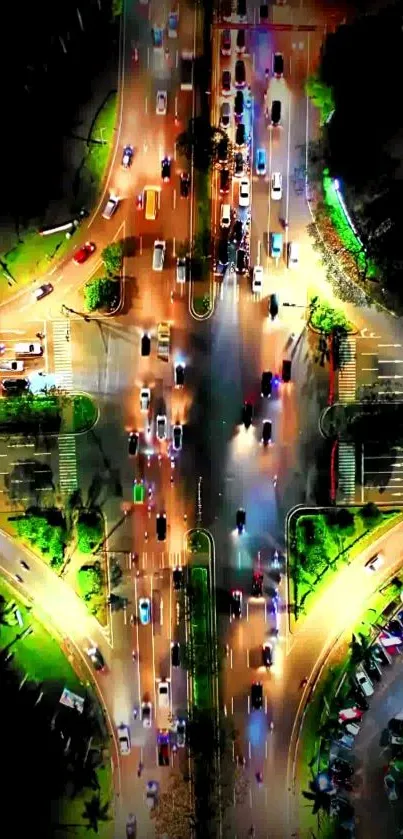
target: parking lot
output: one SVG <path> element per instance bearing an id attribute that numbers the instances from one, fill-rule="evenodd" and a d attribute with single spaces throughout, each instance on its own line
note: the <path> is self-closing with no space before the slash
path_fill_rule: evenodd
<path id="1" fill-rule="evenodd" d="M 403 446 L 388 447 L 383 444 L 367 444 L 361 448 L 361 457 L 357 458 L 361 473 L 359 477 L 361 485 L 361 496 L 359 500 L 363 503 L 370 501 L 377 503 L 402 503 L 403 495 Z"/>

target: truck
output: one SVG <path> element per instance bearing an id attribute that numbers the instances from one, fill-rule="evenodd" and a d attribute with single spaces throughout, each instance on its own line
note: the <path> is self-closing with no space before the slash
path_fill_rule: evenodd
<path id="1" fill-rule="evenodd" d="M 170 324 L 167 322 L 162 322 L 158 324 L 157 333 L 157 355 L 160 360 L 167 361 L 169 360 L 170 350 Z"/>
<path id="2" fill-rule="evenodd" d="M 180 86 L 181 90 L 185 91 L 193 89 L 193 68 L 194 60 L 193 53 L 188 51 L 184 51 L 181 53 L 180 66 Z"/>

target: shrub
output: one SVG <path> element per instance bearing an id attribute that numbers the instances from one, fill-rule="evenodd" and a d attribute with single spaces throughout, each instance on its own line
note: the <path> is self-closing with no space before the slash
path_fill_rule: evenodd
<path id="1" fill-rule="evenodd" d="M 111 309 L 117 299 L 119 299 L 120 287 L 119 282 L 106 277 L 88 281 L 84 288 L 84 293 L 85 305 L 88 311 L 94 311 L 98 309 Z"/>
<path id="2" fill-rule="evenodd" d="M 92 553 L 98 545 L 103 536 L 103 520 L 99 513 L 92 511 L 82 511 L 77 522 L 76 528 L 78 548 L 82 553 Z"/>
<path id="3" fill-rule="evenodd" d="M 17 519 L 15 523 L 18 536 L 24 539 L 30 544 L 38 549 L 44 556 L 49 557 L 50 567 L 57 568 L 63 564 L 64 558 L 64 553 L 67 540 L 65 521 L 58 515 L 58 522 L 52 520 L 52 511 L 42 513 L 31 514 L 21 518 Z"/>
<path id="4" fill-rule="evenodd" d="M 94 564 L 81 566 L 77 573 L 77 582 L 79 593 L 84 601 L 89 601 L 91 597 L 101 594 L 103 580 L 101 568 L 99 561 L 94 563 Z"/>

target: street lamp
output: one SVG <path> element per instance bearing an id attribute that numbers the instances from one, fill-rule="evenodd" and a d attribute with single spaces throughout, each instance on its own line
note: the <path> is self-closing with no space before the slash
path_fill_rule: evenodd
<path id="1" fill-rule="evenodd" d="M 80 317 L 84 319 L 85 322 L 90 322 L 92 319 L 87 315 L 79 312 L 69 307 L 64 304 L 62 304 L 61 311 L 61 313 L 67 317 L 69 313 L 75 314 Z"/>

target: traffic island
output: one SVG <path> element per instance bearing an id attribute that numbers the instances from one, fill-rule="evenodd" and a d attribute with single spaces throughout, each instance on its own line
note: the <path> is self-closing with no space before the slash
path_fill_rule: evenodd
<path id="1" fill-rule="evenodd" d="M 190 290 L 189 305 L 191 315 L 197 320 L 207 320 L 214 312 L 214 278 L 212 274 L 211 250 L 212 246 L 211 237 L 211 182 L 210 171 L 200 172 L 195 169 L 195 181 L 194 185 L 195 195 L 195 235 L 192 245 Z"/>
<path id="2" fill-rule="evenodd" d="M 35 438 L 40 434 L 51 436 L 62 434 L 76 434 L 88 432 L 95 424 L 99 413 L 98 408 L 92 397 L 87 394 L 73 393 L 68 393 L 54 388 L 36 394 L 30 393 L 0 399 L 0 434 L 9 435 L 13 433 Z"/>

